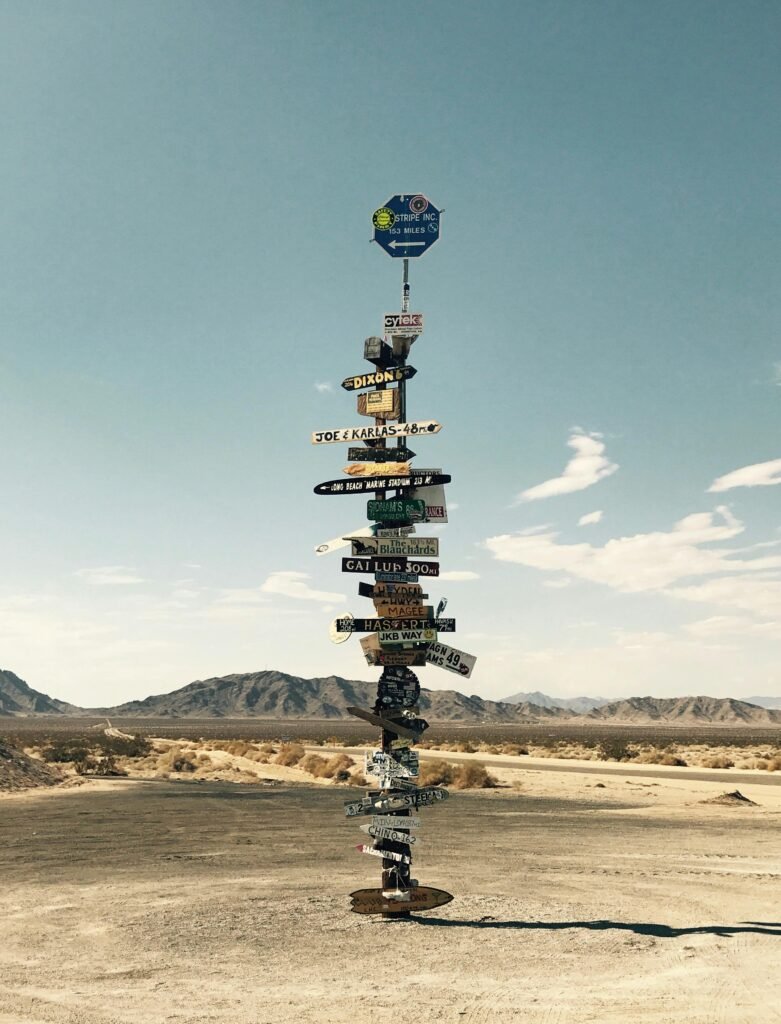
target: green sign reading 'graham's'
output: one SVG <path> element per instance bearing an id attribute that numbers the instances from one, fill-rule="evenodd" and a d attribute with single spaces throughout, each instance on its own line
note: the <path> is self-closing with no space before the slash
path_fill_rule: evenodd
<path id="1" fill-rule="evenodd" d="M 420 499 L 389 499 L 385 500 L 369 500 L 367 504 L 367 518 L 376 521 L 387 521 L 407 519 L 414 520 L 421 520 L 425 514 L 425 502 Z"/>

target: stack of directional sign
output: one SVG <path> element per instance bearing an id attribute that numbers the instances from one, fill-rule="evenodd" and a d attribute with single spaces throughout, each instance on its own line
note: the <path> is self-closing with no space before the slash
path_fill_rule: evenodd
<path id="1" fill-rule="evenodd" d="M 448 892 L 419 885 L 412 875 L 412 850 L 420 846 L 418 809 L 443 801 L 448 791 L 433 787 L 418 788 L 414 780 L 419 775 L 418 756 L 413 747 L 429 725 L 419 714 L 420 682 L 412 668 L 433 664 L 469 677 L 476 658 L 439 643 L 438 634 L 455 631 L 455 619 L 441 617 L 446 601 L 440 601 L 435 611 L 421 581 L 439 576 L 439 538 L 416 535 L 419 524 L 448 522 L 443 486 L 452 479 L 438 469 L 411 467 L 415 453 L 406 445 L 439 432 L 442 426 L 434 420 L 406 422 L 406 383 L 417 371 L 406 363 L 410 348 L 423 329 L 423 316 L 405 311 L 385 315 L 384 338 L 372 337 L 364 342 L 364 358 L 375 366 L 371 372 L 354 374 L 341 383 L 346 392 L 357 392 L 357 412 L 375 419 L 372 425 L 317 431 L 312 436 L 313 443 L 363 443 L 363 447 L 349 447 L 345 478 L 316 485 L 315 494 L 368 494 L 368 526 L 316 548 L 319 555 L 350 544 L 350 556 L 342 558 L 342 572 L 372 575 L 374 583 L 359 582 L 358 593 L 374 602 L 373 617 L 341 617 L 332 626 L 332 636 L 343 640 L 354 633 L 367 633 L 361 642 L 367 664 L 383 668 L 373 709 L 350 707 L 348 712 L 381 728 L 381 747 L 366 757 L 366 773 L 376 779 L 375 788 L 360 800 L 345 804 L 347 816 L 372 816 L 361 828 L 371 841 L 357 845 L 360 852 L 383 859 L 382 887 L 353 892 L 351 909 L 358 913 L 398 917 L 444 905 L 453 898 Z"/>

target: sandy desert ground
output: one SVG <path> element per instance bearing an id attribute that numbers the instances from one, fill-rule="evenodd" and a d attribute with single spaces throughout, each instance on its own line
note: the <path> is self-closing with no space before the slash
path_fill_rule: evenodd
<path id="1" fill-rule="evenodd" d="M 508 788 L 453 795 L 445 804 L 421 811 L 423 845 L 414 862 L 420 883 L 446 888 L 457 896 L 451 904 L 406 922 L 350 914 L 348 892 L 377 884 L 379 863 L 351 849 L 365 837 L 341 807 L 357 790 L 310 785 L 175 781 L 95 781 L 70 790 L 36 791 L 0 798 L 0 1024 L 279 1024 L 343 1024 L 397 1018 L 465 1024 L 581 1024 L 585 1022 L 685 1022 L 689 1024 L 753 1024 L 781 1020 L 781 785 L 740 786 L 760 806 L 730 807 L 699 802 L 724 790 L 723 783 L 591 774 L 499 769 Z"/>

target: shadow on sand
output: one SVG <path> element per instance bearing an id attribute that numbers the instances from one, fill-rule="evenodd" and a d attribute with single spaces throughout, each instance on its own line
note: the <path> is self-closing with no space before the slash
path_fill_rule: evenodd
<path id="1" fill-rule="evenodd" d="M 685 927 L 678 928 L 656 923 L 622 922 L 606 920 L 549 922 L 535 921 L 501 921 L 487 917 L 476 920 L 465 920 L 415 916 L 409 919 L 420 925 L 428 926 L 520 930 L 551 930 L 583 929 L 597 931 L 617 930 L 630 932 L 639 935 L 661 938 L 675 938 L 692 935 L 713 935 L 723 937 L 750 933 L 768 936 L 781 936 L 781 922 L 744 922 L 738 925 L 720 925 Z"/>

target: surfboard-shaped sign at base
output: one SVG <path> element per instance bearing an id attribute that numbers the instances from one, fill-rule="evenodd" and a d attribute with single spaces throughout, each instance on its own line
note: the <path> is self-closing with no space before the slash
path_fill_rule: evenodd
<path id="1" fill-rule="evenodd" d="M 363 914 L 382 914 L 405 913 L 412 911 L 425 911 L 440 907 L 452 901 L 454 897 L 446 891 L 426 886 L 417 886 L 409 889 L 409 898 L 403 901 L 396 900 L 385 897 L 382 889 L 365 889 L 357 890 L 350 894 L 352 903 L 350 908 L 352 912 Z"/>
<path id="2" fill-rule="evenodd" d="M 426 420 L 401 423 L 393 423 L 342 428 L 334 428 L 312 432 L 311 437 L 313 444 L 337 443 L 342 442 L 350 443 L 371 440 L 383 440 L 406 436 L 423 436 L 436 434 L 442 429 L 442 425 L 434 420 Z"/>

